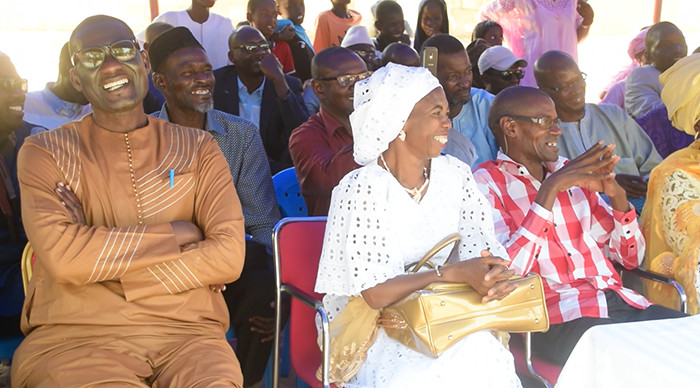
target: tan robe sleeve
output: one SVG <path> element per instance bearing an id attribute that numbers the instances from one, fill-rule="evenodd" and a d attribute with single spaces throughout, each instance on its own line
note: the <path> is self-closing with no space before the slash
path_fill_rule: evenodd
<path id="1" fill-rule="evenodd" d="M 18 154 L 18 177 L 20 185 L 23 223 L 28 237 L 35 251 L 38 263 L 59 283 L 81 285 L 117 279 L 131 271 L 146 267 L 158 259 L 173 260 L 181 254 L 169 223 L 155 225 L 122 227 L 90 226 L 74 223 L 55 191 L 58 182 L 65 182 L 65 178 L 49 150 L 39 145 L 39 140 L 35 137 L 28 139 Z"/>
<path id="2" fill-rule="evenodd" d="M 180 257 L 174 259 L 170 258 L 141 270 L 128 272 L 121 280 L 127 300 L 133 300 L 152 295 L 173 294 L 200 287 L 206 287 L 212 284 L 224 284 L 237 280 L 243 267 L 245 250 L 244 224 L 241 206 L 230 175 L 229 168 L 218 146 L 211 136 L 207 135 L 198 154 L 198 182 L 195 189 L 194 222 L 203 232 L 205 239 L 197 244 L 197 248 L 183 253 Z"/>

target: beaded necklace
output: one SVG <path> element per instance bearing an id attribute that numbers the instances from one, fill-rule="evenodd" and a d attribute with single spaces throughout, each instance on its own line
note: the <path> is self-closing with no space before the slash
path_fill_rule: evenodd
<path id="1" fill-rule="evenodd" d="M 411 189 L 407 188 L 402 185 L 402 188 L 410 195 L 414 202 L 419 203 L 422 197 L 422 192 L 427 186 L 429 182 L 428 174 L 426 166 L 423 170 L 423 175 L 425 179 L 424 183 L 419 188 L 415 188 L 415 187 Z M 387 172 L 388 172 L 395 177 L 395 176 L 390 170 L 386 162 L 382 153 L 380 154 L 380 158 Z"/>

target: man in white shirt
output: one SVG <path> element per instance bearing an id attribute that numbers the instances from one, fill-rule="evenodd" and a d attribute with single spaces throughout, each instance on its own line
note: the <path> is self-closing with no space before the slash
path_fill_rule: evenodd
<path id="1" fill-rule="evenodd" d="M 215 70 L 230 64 L 228 57 L 228 39 L 234 29 L 230 19 L 220 15 L 210 12 L 210 8 L 215 5 L 216 0 L 192 0 L 191 6 L 186 10 L 165 12 L 154 19 L 154 22 L 164 22 L 176 26 L 184 26 L 188 28 L 204 48 L 207 53 L 212 65 Z M 142 34 L 139 34 L 140 39 Z"/>

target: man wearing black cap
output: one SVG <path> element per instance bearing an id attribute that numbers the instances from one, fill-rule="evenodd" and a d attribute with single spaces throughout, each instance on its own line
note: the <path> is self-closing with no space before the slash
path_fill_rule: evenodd
<path id="1" fill-rule="evenodd" d="M 224 298 L 211 285 L 230 283 L 238 279 L 244 260 L 244 224 L 242 210 L 224 157 L 211 134 L 144 115 L 142 101 L 147 92 L 148 55 L 140 49 L 130 28 L 122 21 L 102 14 L 84 19 L 71 34 L 70 47 L 74 66 L 70 73 L 74 87 L 91 102 L 93 113 L 78 121 L 27 138 L 17 157 L 24 227 L 36 254 L 33 276 L 28 285 L 21 326 L 26 337 L 13 356 L 12 387 L 86 387 L 90 386 L 151 387 L 241 387 L 243 381 L 237 358 L 225 338 L 229 317 Z"/>
<path id="2" fill-rule="evenodd" d="M 251 123 L 239 117 L 213 109 L 213 98 L 214 78 L 211 64 L 205 51 L 186 27 L 176 27 L 159 35 L 150 45 L 149 51 L 154 83 L 163 94 L 167 103 L 154 116 L 180 125 L 205 130 L 214 137 L 227 160 L 245 217 L 245 231 L 252 237 L 246 241 L 246 258 L 244 268 L 240 278 L 224 288 L 223 293 L 229 308 L 231 322 L 237 334 L 237 355 L 240 361 L 246 387 L 261 380 L 271 349 L 271 341 L 261 342 L 266 337 L 257 323 L 266 318 L 272 319 L 274 311 L 270 303 L 274 300 L 274 275 L 271 269 L 271 256 L 266 252 L 272 249 L 272 229 L 280 217 L 266 157 L 257 128 Z"/>

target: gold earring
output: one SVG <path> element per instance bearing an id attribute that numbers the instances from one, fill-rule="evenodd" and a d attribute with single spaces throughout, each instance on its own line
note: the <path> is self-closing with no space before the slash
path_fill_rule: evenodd
<path id="1" fill-rule="evenodd" d="M 507 141 L 507 137 L 504 133 L 503 137 L 504 143 L 504 154 L 508 155 L 508 146 Z"/>
<path id="2" fill-rule="evenodd" d="M 398 137 L 402 142 L 405 141 L 406 135 L 405 131 L 403 129 L 399 132 Z"/>

